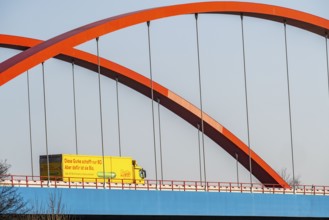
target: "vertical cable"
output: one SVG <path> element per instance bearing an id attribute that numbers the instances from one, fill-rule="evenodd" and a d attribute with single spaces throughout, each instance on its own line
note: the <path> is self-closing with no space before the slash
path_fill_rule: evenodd
<path id="1" fill-rule="evenodd" d="M 285 48 L 286 67 L 287 85 L 288 104 L 289 118 L 290 137 L 291 153 L 292 158 L 292 162 L 293 186 L 293 191 L 295 194 L 295 173 L 294 161 L 294 157 L 293 138 L 293 131 L 292 126 L 291 107 L 291 101 L 290 88 L 289 69 L 288 55 L 287 42 L 286 25 L 286 21 L 284 21 L 284 30 Z"/>
<path id="2" fill-rule="evenodd" d="M 329 91 L 329 67 L 328 52 L 328 34 L 326 31 L 326 35 L 324 39 L 326 42 L 326 55 L 327 69 L 328 83 L 328 93 Z"/>
<path id="3" fill-rule="evenodd" d="M 44 113 L 45 131 L 45 136 L 46 148 L 47 166 L 47 171 L 48 185 L 49 187 L 50 181 L 50 176 L 49 159 L 48 142 L 47 122 L 47 118 L 46 103 L 46 96 L 45 79 L 44 62 L 42 62 L 42 71 L 43 89 L 44 107 Z"/>
<path id="4" fill-rule="evenodd" d="M 326 31 L 325 36 L 325 40 L 326 54 L 326 60 L 327 70 L 328 84 L 328 95 L 329 93 L 329 67 L 328 52 L 328 45 L 327 40 L 328 42 L 327 38 L 328 40 L 328 34 Z"/>
<path id="5" fill-rule="evenodd" d="M 148 32 L 148 43 L 149 61 L 149 66 L 150 78 L 151 94 L 152 112 L 153 130 L 153 134 L 154 150 L 154 154 L 155 172 L 155 176 L 156 184 L 158 179 L 157 170 L 157 158 L 156 147 L 155 130 L 154 112 L 154 104 L 153 99 L 154 101 L 153 81 L 152 66 L 151 45 L 150 32 L 150 21 L 147 22 Z"/>
<path id="6" fill-rule="evenodd" d="M 202 169 L 201 165 L 202 167 L 201 157 L 201 153 L 200 138 L 200 126 L 198 122 L 197 126 L 198 136 L 198 142 L 199 158 L 199 165 L 200 179 L 201 184 L 202 182 Z"/>
<path id="7" fill-rule="evenodd" d="M 243 56 L 244 77 L 244 84 L 246 109 L 246 114 L 247 132 L 247 141 L 249 150 L 248 155 L 249 153 L 249 159 L 250 183 L 252 187 L 252 167 L 251 154 L 250 135 L 249 115 L 248 102 L 248 98 L 247 83 L 246 68 L 245 49 L 244 31 L 243 18 L 243 14 L 241 14 L 241 22 L 242 38 Z"/>
<path id="8" fill-rule="evenodd" d="M 102 105 L 101 87 L 101 76 L 100 63 L 99 46 L 99 37 L 96 38 L 97 50 L 98 68 L 98 89 L 99 101 L 100 115 L 100 119 L 101 137 L 102 155 L 103 170 L 104 186 L 105 188 L 105 164 L 104 147 L 103 129 L 103 122 Z"/>
<path id="9" fill-rule="evenodd" d="M 203 115 L 203 111 L 202 92 L 202 88 L 201 75 L 200 58 L 199 43 L 199 39 L 198 20 L 198 14 L 195 14 L 196 28 L 196 36 L 197 50 L 198 66 L 198 70 L 199 88 L 200 105 L 201 117 L 201 123 L 202 139 L 203 157 L 204 179 L 205 183 L 207 182 L 206 173 L 206 157 L 205 153 L 204 134 L 204 126 Z"/>
<path id="10" fill-rule="evenodd" d="M 29 129 L 30 145 L 30 150 L 31 166 L 32 178 L 34 177 L 33 160 L 33 151 L 32 140 L 32 136 L 31 113 L 30 95 L 30 90 L 29 75 L 29 71 L 27 71 L 27 90 L 28 106 L 29 123 Z"/>
<path id="11" fill-rule="evenodd" d="M 75 142 L 76 154 L 78 154 L 78 146 L 77 129 L 77 122 L 76 105 L 76 97 L 75 80 L 75 75 L 74 60 L 72 62 L 72 75 L 73 91 L 73 96 L 74 112 L 74 116 L 75 132 Z"/>
<path id="12" fill-rule="evenodd" d="M 158 97 L 157 101 L 158 99 L 158 114 L 159 130 L 159 141 L 160 153 L 160 157 L 161 173 L 161 180 L 163 180 L 163 164 L 162 149 L 162 145 L 161 130 L 161 122 L 160 107 L 160 100 Z"/>
<path id="13" fill-rule="evenodd" d="M 235 154 L 236 158 L 236 165 L 237 179 L 237 184 L 239 184 L 239 158 L 237 153 Z"/>
<path id="14" fill-rule="evenodd" d="M 117 101 L 116 99 L 117 103 L 117 118 L 118 130 L 118 134 L 119 150 L 119 154 L 120 158 L 122 156 L 121 145 L 121 134 L 120 129 L 121 131 L 120 126 L 120 118 L 119 103 L 119 97 L 118 82 L 118 76 L 116 79 L 116 97 Z"/>

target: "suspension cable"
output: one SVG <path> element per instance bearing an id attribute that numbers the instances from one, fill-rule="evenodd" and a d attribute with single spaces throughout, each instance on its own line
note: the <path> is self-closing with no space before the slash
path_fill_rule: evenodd
<path id="1" fill-rule="evenodd" d="M 29 130 L 30 146 L 30 150 L 31 166 L 32 178 L 34 177 L 33 160 L 33 153 L 32 136 L 32 126 L 31 115 L 31 111 L 30 90 L 29 73 L 28 69 L 26 73 L 27 77 L 27 90 L 28 106 L 29 123 Z"/>
<path id="2" fill-rule="evenodd" d="M 203 157 L 204 179 L 205 183 L 207 182 L 206 173 L 206 157 L 205 153 L 204 134 L 204 125 L 203 114 L 203 110 L 202 91 L 202 86 L 201 75 L 200 56 L 199 43 L 199 39 L 198 20 L 198 14 L 195 14 L 196 34 L 197 51 L 198 65 L 198 71 L 199 91 L 200 103 L 201 119 L 201 123 L 202 139 Z"/>
<path id="3" fill-rule="evenodd" d="M 103 129 L 103 122 L 102 105 L 101 87 L 101 76 L 100 63 L 99 46 L 99 37 L 97 37 L 96 40 L 97 50 L 98 68 L 98 90 L 99 100 L 100 116 L 100 120 L 101 138 L 102 156 L 103 172 L 104 184 L 104 188 L 105 186 L 105 163 L 104 146 Z"/>
<path id="4" fill-rule="evenodd" d="M 295 173 L 294 160 L 294 156 L 293 137 L 293 130 L 292 126 L 291 107 L 291 102 L 290 87 L 289 70 L 288 53 L 287 42 L 286 25 L 286 21 L 284 21 L 284 30 L 285 48 L 286 67 L 287 86 L 288 104 L 289 120 L 290 136 L 291 154 L 292 158 L 292 162 L 293 186 L 293 191 L 295 194 Z"/>
<path id="5" fill-rule="evenodd" d="M 76 154 L 78 154 L 78 146 L 77 129 L 77 122 L 76 105 L 76 96 L 75 79 L 75 70 L 74 65 L 75 67 L 74 61 L 73 59 L 72 64 L 72 80 L 73 88 L 72 86 L 73 90 L 73 97 L 74 113 L 74 117 L 75 133 L 75 142 Z"/>
<path id="6" fill-rule="evenodd" d="M 202 167 L 201 157 L 201 153 L 200 138 L 200 126 L 198 122 L 197 126 L 198 138 L 198 142 L 199 158 L 199 165 L 200 179 L 201 184 L 202 182 L 202 169 L 201 165 Z"/>
<path id="7" fill-rule="evenodd" d="M 151 94 L 152 112 L 153 130 L 153 134 L 154 150 L 154 154 L 155 172 L 155 176 L 156 184 L 158 179 L 157 168 L 157 158 L 156 145 L 155 132 L 155 128 L 154 111 L 154 98 L 153 81 L 152 64 L 151 47 L 150 30 L 150 21 L 147 21 L 148 37 L 148 43 L 149 61 L 149 66 L 150 78 Z"/>
<path id="8" fill-rule="evenodd" d="M 160 100 L 159 98 L 157 99 L 158 103 L 158 119 L 159 125 L 158 123 L 159 127 L 159 141 L 160 153 L 160 157 L 161 173 L 161 179 L 163 182 L 163 164 L 162 149 L 162 145 L 161 130 L 161 122 L 160 107 Z"/>
<path id="9" fill-rule="evenodd" d="M 116 79 L 116 90 L 117 112 L 117 118 L 118 130 L 118 134 L 119 150 L 119 154 L 120 158 L 122 156 L 121 145 L 121 134 L 120 130 L 121 132 L 120 125 L 120 118 L 119 103 L 119 96 L 118 81 L 119 81 L 117 76 Z"/>
<path id="10" fill-rule="evenodd" d="M 239 184 L 239 157 L 237 153 L 235 154 L 236 158 L 236 165 L 237 179 L 237 184 Z"/>
<path id="11" fill-rule="evenodd" d="M 329 62 L 328 58 L 329 60 L 328 53 L 328 34 L 326 31 L 326 35 L 324 39 L 326 42 L 326 55 L 327 69 L 328 83 L 328 93 L 329 91 Z"/>
<path id="12" fill-rule="evenodd" d="M 43 89 L 44 107 L 44 113 L 45 131 L 45 135 L 46 149 L 47 167 L 47 172 L 48 186 L 50 183 L 50 176 L 49 159 L 48 143 L 48 139 L 47 122 L 47 118 L 46 101 L 46 96 L 45 79 L 45 75 L 44 62 L 42 62 L 42 73 Z"/>
<path id="13" fill-rule="evenodd" d="M 245 50 L 245 46 L 244 31 L 243 18 L 243 14 L 241 14 L 241 24 L 242 40 L 243 58 L 244 76 L 244 84 L 245 96 L 246 110 L 246 114 L 247 132 L 247 142 L 249 150 L 248 152 L 249 160 L 249 169 L 250 181 L 251 187 L 253 182 L 252 177 L 252 169 L 251 152 L 250 137 L 250 133 L 249 114 L 248 98 L 247 81 L 246 67 Z"/>

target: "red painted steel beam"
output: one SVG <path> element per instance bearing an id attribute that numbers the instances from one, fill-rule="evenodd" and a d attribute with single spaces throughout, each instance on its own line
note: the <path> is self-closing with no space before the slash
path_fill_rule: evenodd
<path id="1" fill-rule="evenodd" d="M 15 56 L 7 60 L 0 64 L 0 86 L 36 65 L 40 64 L 46 60 L 66 51 L 69 49 L 95 38 L 136 24 L 167 17 L 186 14 L 203 13 L 217 13 L 242 14 L 281 22 L 285 21 L 289 24 L 324 36 L 329 29 L 329 21 L 320 17 L 306 13 L 282 7 L 256 3 L 238 2 L 202 2 L 200 3 L 194 3 L 162 7 L 143 10 L 112 17 L 105 19 L 83 26 L 60 35 L 46 41 Z"/>
<path id="2" fill-rule="evenodd" d="M 239 155 L 239 162 L 249 171 L 249 148 L 240 140 L 228 130 L 204 112 L 203 114 L 204 126 L 204 133 L 225 150 L 235 159 L 236 153 Z M 195 106 L 176 94 L 156 82 L 153 82 L 154 96 L 154 100 L 160 99 L 162 105 L 188 122 L 195 127 L 201 122 L 201 111 Z M 120 82 L 150 98 L 151 98 L 151 94 L 150 90 L 151 80 L 129 69 L 101 57 L 101 74 L 113 79 L 118 78 Z M 285 188 L 289 186 L 265 161 L 253 151 L 251 151 L 252 171 L 253 175 L 260 181 L 265 184 L 272 185 L 274 184 Z M 75 64 L 86 68 L 95 72 L 98 72 L 98 63 L 97 56 L 75 49 L 69 49 L 63 53 L 56 56 L 55 58 L 70 62 L 74 60 Z M 39 44 L 43 41 L 28 38 L 6 35 L 0 35 L 0 46 L 8 48 L 19 49 L 26 49 Z"/>

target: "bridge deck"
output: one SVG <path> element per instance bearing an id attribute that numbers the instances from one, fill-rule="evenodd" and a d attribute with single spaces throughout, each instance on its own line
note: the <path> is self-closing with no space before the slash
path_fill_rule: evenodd
<path id="1" fill-rule="evenodd" d="M 81 215 L 114 215 L 145 216 L 256 216 L 260 217 L 264 216 L 281 217 L 329 217 L 329 196 L 321 196 L 260 193 L 229 193 L 223 192 L 219 193 L 209 192 L 176 191 L 140 190 L 129 190 L 87 189 L 59 188 L 49 187 L 45 188 L 35 187 L 17 187 L 17 192 L 21 194 L 25 200 L 33 204 L 36 200 L 42 204 L 48 204 L 50 195 L 61 195 L 62 203 L 67 209 L 66 214 Z"/>

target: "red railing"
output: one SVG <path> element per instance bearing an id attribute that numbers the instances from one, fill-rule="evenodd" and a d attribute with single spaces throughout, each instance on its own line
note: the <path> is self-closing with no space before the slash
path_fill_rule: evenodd
<path id="1" fill-rule="evenodd" d="M 134 181 L 129 179 L 116 180 L 106 179 L 104 183 L 104 178 L 91 178 L 85 177 L 81 178 L 73 177 L 64 177 L 64 181 L 62 177 L 51 177 L 49 181 L 47 177 L 33 176 L 8 175 L 4 176 L 0 176 L 0 186 L 7 187 L 41 187 L 64 188 L 96 189 L 109 189 L 132 190 L 148 190 L 171 191 L 221 192 L 242 193 L 292 194 L 311 195 L 329 195 L 329 186 L 307 185 L 298 185 L 294 188 L 282 188 L 277 185 L 254 183 L 244 183 L 222 182 L 211 182 L 189 181 L 165 180 L 145 180 L 144 183 L 134 183 Z"/>

